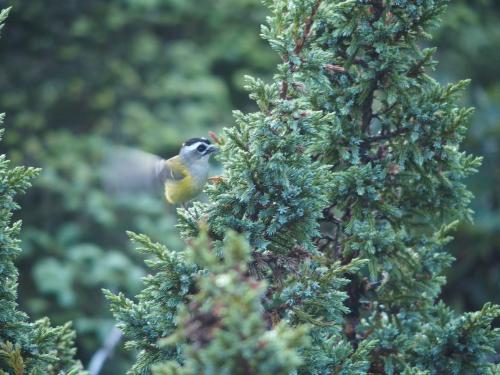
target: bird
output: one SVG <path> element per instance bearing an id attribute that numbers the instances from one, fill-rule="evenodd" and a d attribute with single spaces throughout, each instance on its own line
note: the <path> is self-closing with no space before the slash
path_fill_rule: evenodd
<path id="1" fill-rule="evenodd" d="M 206 138 L 190 138 L 183 143 L 178 154 L 168 159 L 164 159 L 156 155 L 135 149 L 120 147 L 113 150 L 105 159 L 102 175 L 105 189 L 113 193 L 131 193 L 151 191 L 161 188 L 166 201 L 171 204 L 179 204 L 183 206 L 202 192 L 208 178 L 209 166 L 209 160 L 212 154 L 216 153 L 220 150 Z"/>

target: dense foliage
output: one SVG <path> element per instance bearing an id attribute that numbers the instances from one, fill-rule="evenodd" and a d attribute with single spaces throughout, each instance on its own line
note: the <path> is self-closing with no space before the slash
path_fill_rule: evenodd
<path id="1" fill-rule="evenodd" d="M 147 286 L 136 302 L 108 294 L 121 325 L 132 341 L 128 344 L 142 350 L 132 373 L 149 373 L 154 366 L 160 374 L 223 373 L 251 373 L 270 374 L 273 364 L 279 373 L 282 360 L 277 349 L 273 361 L 265 367 L 255 367 L 246 359 L 258 357 L 267 344 L 262 338 L 262 347 L 252 343 L 279 328 L 279 339 L 307 326 L 309 339 L 294 341 L 302 362 L 294 364 L 294 372 L 302 374 L 469 374 L 496 374 L 500 368 L 489 359 L 500 333 L 490 327 L 494 318 L 500 315 L 500 307 L 488 303 L 479 311 L 461 315 L 449 309 L 439 298 L 444 281 L 443 272 L 454 260 L 445 249 L 458 222 L 471 219 L 470 203 L 472 196 L 463 182 L 480 166 L 480 158 L 459 150 L 473 110 L 459 105 L 459 98 L 468 81 L 443 86 L 427 74 L 435 67 L 434 49 L 418 47 L 445 10 L 446 1 L 364 1 L 278 0 L 266 2 L 272 13 L 261 33 L 282 60 L 271 83 L 248 77 L 247 86 L 260 111 L 246 114 L 235 112 L 236 127 L 227 128 L 219 140 L 225 173 L 220 182 L 209 189 L 209 201 L 181 211 L 180 227 L 185 239 L 200 236 L 200 223 L 207 222 L 211 249 L 194 248 L 189 259 L 166 252 L 154 264 L 169 271 L 146 278 Z M 243 265 L 234 261 L 230 230 L 242 233 L 250 244 L 251 256 Z M 249 325 L 243 335 L 230 317 L 232 310 L 251 320 L 258 310 L 267 327 Z M 261 305 L 242 313 L 242 301 L 230 297 L 242 292 L 244 303 L 255 304 L 255 290 L 245 289 L 245 282 L 255 283 L 257 294 L 261 287 L 259 280 L 266 280 L 268 288 L 261 292 Z M 142 245 L 152 253 L 157 246 L 144 237 Z M 225 284 L 223 280 L 241 279 L 243 285 Z M 240 341 L 249 338 L 247 347 L 241 348 Z"/>
<path id="2" fill-rule="evenodd" d="M 20 267 L 20 304 L 32 316 L 41 317 L 47 314 L 58 325 L 72 319 L 77 332 L 78 356 L 86 363 L 108 334 L 113 321 L 100 292 L 102 287 L 132 295 L 141 289 L 142 262 L 129 246 L 125 231 L 129 229 L 145 233 L 172 249 L 183 248 L 176 233 L 174 212 L 153 196 L 116 201 L 103 192 L 98 182 L 98 169 L 102 152 L 112 143 L 127 143 L 164 156 L 171 156 L 185 137 L 199 136 L 230 122 L 229 110 L 254 108 L 242 89 L 243 74 L 257 75 L 267 81 L 277 58 L 258 37 L 258 24 L 264 21 L 265 12 L 259 0 L 221 0 L 205 1 L 183 0 L 35 1 L 0 0 L 0 6 L 14 5 L 0 48 L 4 56 L 0 73 L 0 108 L 8 112 L 7 133 L 0 147 L 15 163 L 42 166 L 43 170 L 34 187 L 18 199 L 25 209 L 15 214 L 23 220 L 23 250 L 16 262 Z M 453 81 L 466 77 L 472 78 L 472 86 L 465 91 L 465 101 L 477 108 L 464 148 L 485 158 L 479 173 L 468 178 L 468 184 L 477 197 L 473 202 L 476 224 L 463 221 L 449 246 L 458 260 L 447 273 L 448 281 L 444 288 L 444 298 L 459 309 L 475 310 L 488 300 L 500 302 L 498 288 L 500 281 L 498 247 L 499 220 L 498 173 L 500 83 L 498 71 L 500 31 L 500 7 L 495 0 L 455 0 L 449 4 L 441 27 L 431 30 L 437 39 L 425 44 L 438 45 L 439 69 L 428 73 L 442 82 Z M 123 372 L 129 366 L 121 354 L 115 354 L 107 368 L 111 374 Z"/>

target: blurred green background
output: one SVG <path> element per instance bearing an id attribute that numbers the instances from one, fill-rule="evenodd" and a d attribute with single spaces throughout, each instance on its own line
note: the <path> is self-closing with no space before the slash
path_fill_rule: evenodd
<path id="1" fill-rule="evenodd" d="M 0 41 L 0 110 L 7 112 L 5 141 L 1 147 L 15 163 L 42 167 L 44 172 L 21 202 L 23 209 L 18 215 L 23 221 L 23 256 L 20 261 L 20 305 L 35 318 L 48 315 L 55 324 L 73 320 L 78 333 L 78 355 L 85 364 L 102 343 L 114 323 L 100 289 L 123 290 L 131 296 L 141 289 L 142 261 L 130 246 L 124 230 L 141 231 L 177 250 L 183 247 L 175 231 L 176 213 L 158 197 L 138 196 L 133 199 L 120 199 L 108 196 L 99 185 L 98 171 L 103 154 L 113 143 L 130 145 L 167 157 L 174 155 L 182 141 L 231 124 L 231 109 L 251 110 L 255 108 L 242 89 L 243 74 L 250 74 L 271 80 L 277 58 L 259 37 L 259 26 L 265 19 L 266 11 L 258 0 L 65 0 L 30 0 L 0 1 L 0 7 L 14 6 Z M 434 76 L 444 82 L 472 77 L 473 82 L 463 103 L 477 107 L 465 149 L 484 156 L 483 168 L 469 183 L 475 194 L 476 224 L 463 224 L 450 248 L 458 259 L 450 273 L 443 297 L 458 310 L 475 310 L 488 300 L 500 303 L 500 4 L 494 0 L 454 0 L 430 44 L 439 46 L 438 58 L 441 62 Z M 125 373 L 133 355 L 120 349 L 106 365 L 106 374 Z"/>

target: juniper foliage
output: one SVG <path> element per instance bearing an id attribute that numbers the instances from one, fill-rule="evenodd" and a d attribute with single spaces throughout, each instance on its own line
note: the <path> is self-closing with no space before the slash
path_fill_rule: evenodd
<path id="1" fill-rule="evenodd" d="M 457 315 L 438 299 L 445 280 L 442 273 L 454 260 L 445 247 L 452 240 L 450 234 L 460 220 L 471 220 L 470 195 L 463 180 L 476 171 L 481 159 L 459 150 L 473 109 L 460 107 L 458 100 L 468 81 L 443 86 L 427 74 L 436 66 L 433 49 L 419 47 L 447 6 L 445 0 L 359 0 L 331 1 L 314 0 L 266 1 L 272 13 L 261 34 L 281 57 L 273 83 L 247 78 L 247 87 L 260 110 L 252 114 L 235 113 L 236 127 L 227 129 L 219 140 L 225 173 L 221 182 L 208 189 L 210 201 L 181 211 L 180 229 L 186 239 L 198 236 L 200 220 L 208 222 L 213 252 L 226 261 L 232 252 L 223 245 L 229 229 L 244 234 L 252 252 L 245 268 L 251 277 L 268 281 L 266 291 L 261 295 L 262 317 L 269 331 L 278 326 L 293 330 L 308 324 L 309 341 L 297 343 L 302 362 L 290 373 L 309 374 L 494 374 L 500 370 L 491 360 L 500 331 L 491 329 L 491 321 L 500 315 L 500 307 L 487 303 L 481 311 Z M 194 330 L 189 325 L 201 310 L 215 312 L 218 306 L 213 304 L 219 296 L 224 311 L 238 311 L 239 304 L 223 297 L 224 287 L 212 281 L 220 272 L 200 263 L 206 281 L 185 300 L 198 302 L 196 306 L 177 308 L 176 352 L 178 364 L 162 368 L 167 373 L 188 373 L 192 369 L 210 374 L 218 352 L 229 360 L 240 336 L 234 334 L 231 345 L 219 341 L 229 327 L 216 325 L 200 347 L 203 359 L 193 358 Z M 115 307 L 126 313 L 120 320 L 130 319 L 124 301 L 115 301 Z M 155 304 L 154 297 L 142 295 L 141 305 Z M 230 371 L 239 372 L 243 362 L 235 362 Z M 257 355 L 256 349 L 249 344 L 247 355 Z M 266 370 L 252 368 L 253 373 L 266 374 Z"/>
<path id="2" fill-rule="evenodd" d="M 177 362 L 173 361 L 155 366 L 154 374 L 178 374 L 193 375 L 202 373 L 211 374 L 288 374 L 303 362 L 296 351 L 306 343 L 306 325 L 291 329 L 284 323 L 279 323 L 272 329 L 268 329 L 266 322 L 262 319 L 263 307 L 261 302 L 267 288 L 265 281 L 260 281 L 248 275 L 249 247 L 242 238 L 232 232 L 227 235 L 223 249 L 224 257 L 223 262 L 207 244 L 206 234 L 199 237 L 187 253 L 191 261 L 207 271 L 199 275 L 196 282 L 197 292 L 189 299 L 189 303 L 181 308 L 178 315 L 180 324 L 175 333 L 159 343 L 164 346 L 175 346 L 184 344 L 182 366 Z"/>
<path id="3" fill-rule="evenodd" d="M 118 327 L 123 331 L 128 340 L 126 346 L 138 352 L 137 360 L 130 372 L 134 374 L 149 374 L 152 364 L 180 358 L 176 349 L 169 347 L 163 348 L 157 345 L 159 340 L 173 333 L 176 327 L 174 320 L 178 306 L 187 303 L 189 294 L 193 287 L 195 277 L 198 271 L 196 266 L 186 261 L 182 253 L 169 251 L 165 246 L 158 243 L 153 243 L 146 235 L 138 235 L 130 232 L 129 235 L 138 246 L 138 250 L 150 258 L 145 262 L 155 273 L 144 278 L 144 289 L 137 297 L 137 302 L 130 300 L 121 292 L 117 295 L 105 290 L 105 295 L 111 303 L 111 310 L 119 323 Z"/>
<path id="4" fill-rule="evenodd" d="M 35 374 L 83 374 L 80 363 L 74 359 L 76 350 L 73 345 L 75 336 L 70 323 L 57 327 L 51 327 L 48 318 L 43 318 L 34 322 L 30 322 L 27 315 L 18 309 L 17 302 L 18 273 L 13 261 L 21 253 L 19 234 L 21 227 L 21 221 L 12 221 L 13 211 L 20 208 L 14 200 L 17 194 L 25 192 L 30 185 L 30 180 L 39 173 L 36 168 L 12 167 L 5 155 L 0 155 L 0 312 L 0 374 L 8 375 Z M 10 9 L 4 9 L 0 14 L 0 27 L 2 27 Z M 4 121 L 4 114 L 0 118 L 0 125 Z M 0 136 L 4 135 L 2 129 Z"/>
<path id="5" fill-rule="evenodd" d="M 34 168 L 17 167 L 11 168 L 5 155 L 0 155 L 0 162 L 0 308 L 0 374 L 8 375 L 37 374 L 84 374 L 80 363 L 74 359 L 76 351 L 74 344 L 75 335 L 70 323 L 52 328 L 48 318 L 43 318 L 31 323 L 27 315 L 17 308 L 17 285 L 18 274 L 14 261 L 21 251 L 19 236 L 21 221 L 12 222 L 13 211 L 19 208 L 14 199 L 17 194 L 25 191 L 30 185 L 30 181 L 39 171 Z M 3 11 L 0 15 L 0 22 L 4 22 L 7 12 Z M 0 121 L 3 122 L 3 114 Z"/>

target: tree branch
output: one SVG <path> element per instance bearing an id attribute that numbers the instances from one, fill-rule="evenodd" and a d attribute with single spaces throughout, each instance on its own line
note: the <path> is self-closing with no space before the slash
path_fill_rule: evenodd
<path id="1" fill-rule="evenodd" d="M 310 15 L 307 19 L 305 23 L 304 30 L 301 37 L 297 40 L 293 52 L 296 56 L 300 54 L 304 46 L 306 41 L 309 36 L 314 22 L 314 18 L 316 15 L 322 0 L 317 0 L 313 7 Z M 288 91 L 288 83 L 285 79 L 281 82 L 280 93 L 280 99 L 286 99 Z M 284 56 L 284 60 L 289 64 L 290 70 L 292 73 L 295 69 L 295 65 L 290 59 L 288 54 Z"/>
<path id="2" fill-rule="evenodd" d="M 306 21 L 306 22 L 302 36 L 296 42 L 296 46 L 294 50 L 294 54 L 298 55 L 301 52 L 306 40 L 308 37 L 310 33 L 312 26 L 314 22 L 314 18 L 316 14 L 321 3 L 321 0 L 317 0 L 312 9 L 311 14 Z"/>

